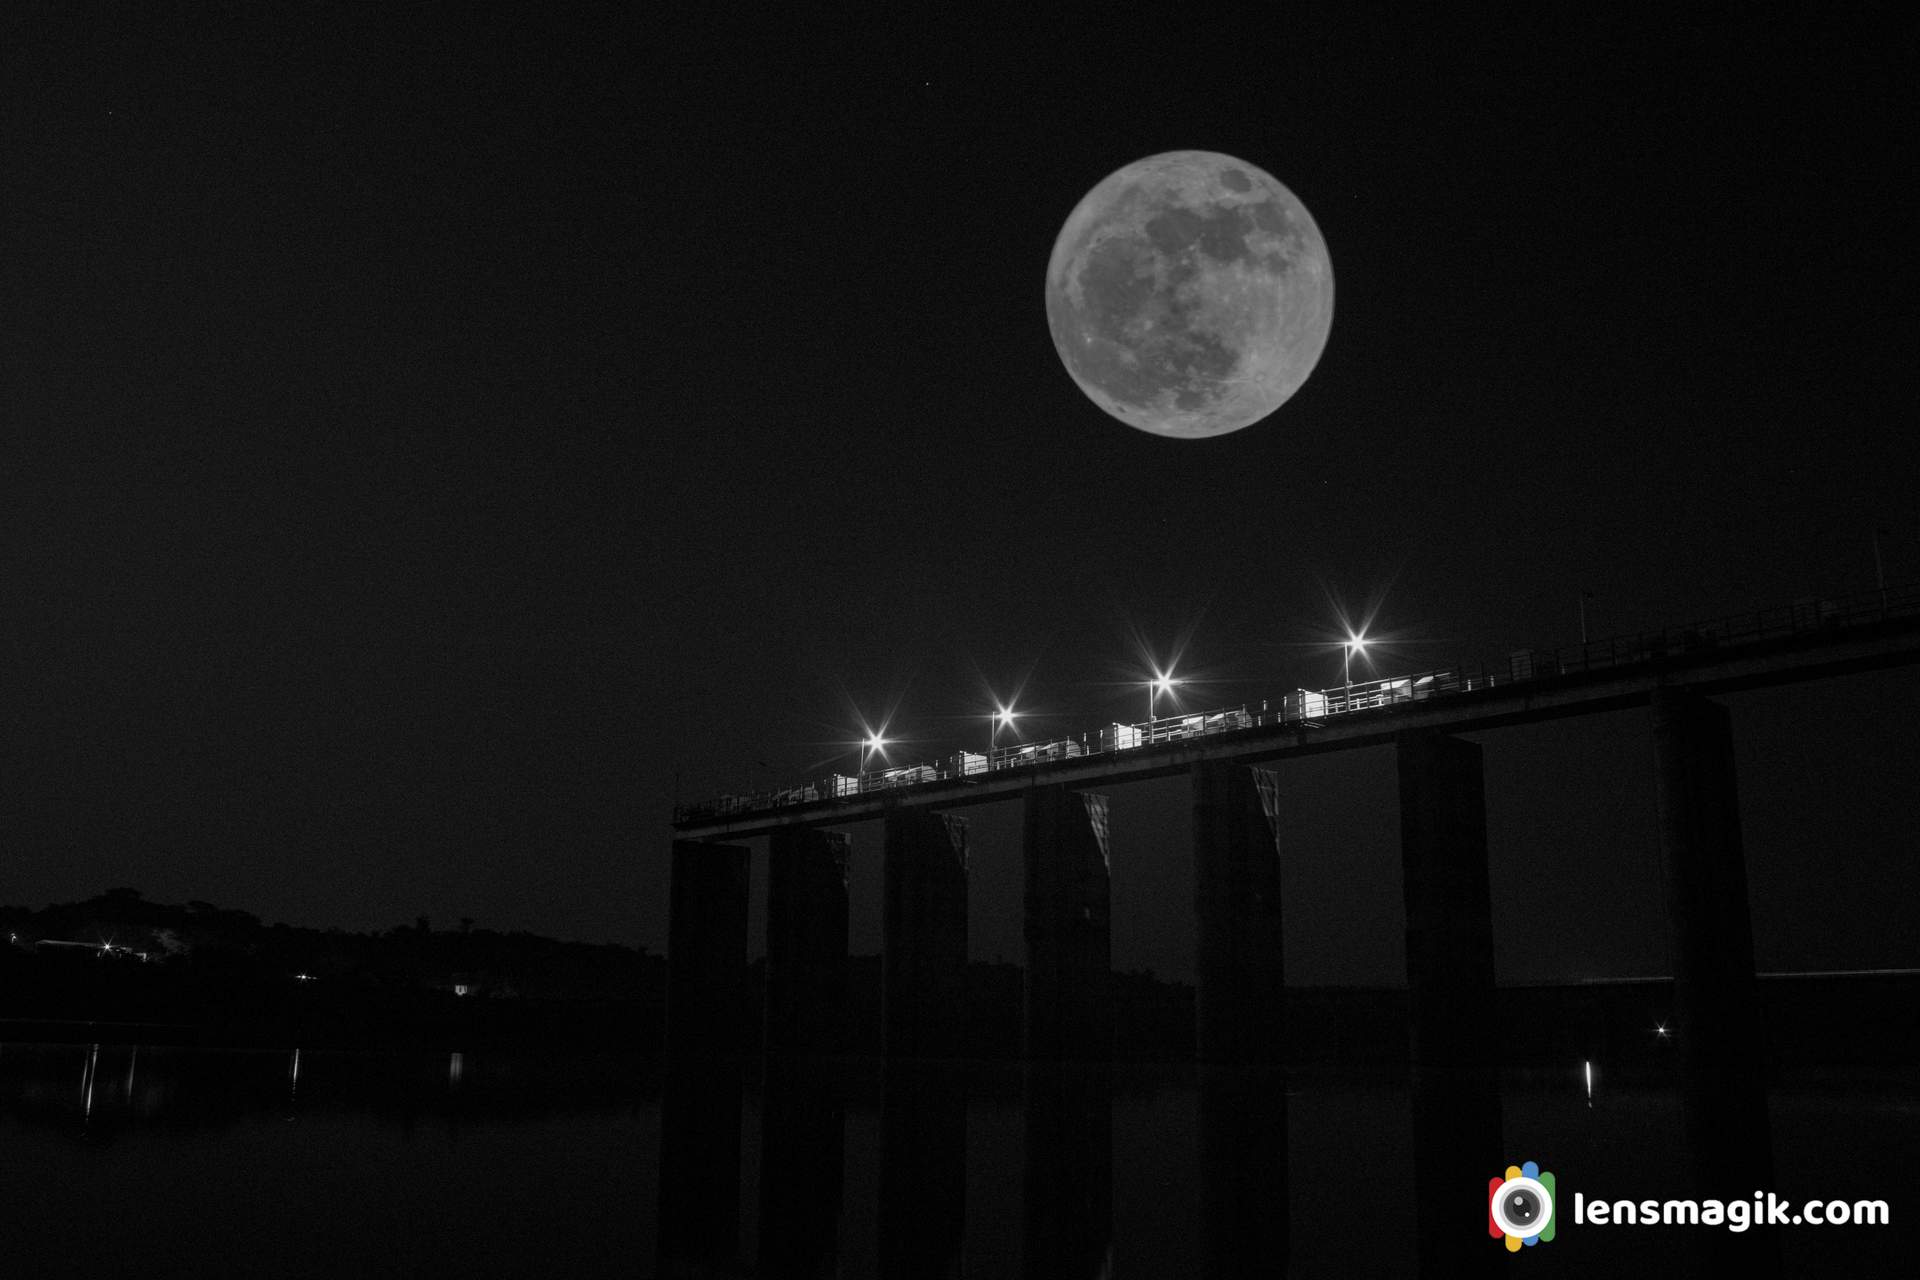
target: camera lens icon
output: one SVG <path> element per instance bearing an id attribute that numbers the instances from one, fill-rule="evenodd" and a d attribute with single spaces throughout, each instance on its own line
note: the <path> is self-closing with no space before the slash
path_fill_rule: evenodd
<path id="1" fill-rule="evenodd" d="M 1521 1165 L 1508 1167 L 1505 1177 L 1490 1179 L 1488 1205 L 1490 1234 L 1497 1238 L 1504 1237 L 1506 1246 L 1512 1252 L 1524 1246 L 1551 1241 L 1554 1237 L 1554 1174 L 1540 1170 L 1533 1161 Z"/>
<path id="2" fill-rule="evenodd" d="M 1522 1178 L 1506 1184 L 1496 1197 L 1493 1210 L 1495 1219 L 1506 1233 L 1522 1238 L 1537 1235 L 1540 1228 L 1552 1213 L 1551 1199 L 1542 1186 L 1532 1179 Z"/>

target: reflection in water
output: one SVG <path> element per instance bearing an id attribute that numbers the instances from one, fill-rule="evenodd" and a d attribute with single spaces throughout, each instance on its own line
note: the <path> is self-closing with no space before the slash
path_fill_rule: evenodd
<path id="1" fill-rule="evenodd" d="M 966 1211 L 967 1099 L 964 1069 L 955 1063 L 889 1059 L 883 1069 L 880 1166 L 879 1247 L 880 1274 L 890 1280 L 938 1280 L 960 1276 Z"/>
<path id="2" fill-rule="evenodd" d="M 762 1277 L 812 1280 L 839 1275 L 840 1226 L 845 1168 L 845 1119 L 843 1102 L 823 1063 L 810 1059 L 771 1055 L 767 1058 L 763 1097 L 761 1158 L 759 1184 L 759 1273 Z"/>
<path id="3" fill-rule="evenodd" d="M 1289 1260 L 1287 1101 L 1285 1073 L 1279 1069 L 1245 1066 L 1202 1066 L 1198 1075 L 1202 1274 L 1211 1278 L 1286 1274 Z"/>
<path id="4" fill-rule="evenodd" d="M 1739 1062 L 1731 1053 L 1689 1052 L 1683 1043 L 1681 1056 L 1681 1105 L 1695 1197 L 1735 1201 L 1776 1186 L 1765 1080 L 1762 1067 L 1756 1062 Z M 1745 1232 L 1691 1232 L 1687 1241 L 1692 1266 L 1698 1274 L 1734 1274 L 1761 1279 L 1781 1275 L 1778 1232 L 1762 1222 Z"/>
<path id="5" fill-rule="evenodd" d="M 1112 1274 L 1112 1165 L 1111 1066 L 1103 1063 L 1034 1063 L 1027 1066 L 1024 1079 L 1026 1153 L 1024 1191 L 1024 1274 L 1032 1280 L 1097 1280 Z"/>
<path id="6" fill-rule="evenodd" d="M 688 1055 L 668 1058 L 661 1124 L 658 1252 L 663 1276 L 726 1275 L 737 1263 L 739 1232 L 743 1073 L 738 1060 Z"/>
<path id="7" fill-rule="evenodd" d="M 576 1278 L 649 1274 L 654 1250 L 653 1185 L 659 1076 L 657 1064 L 636 1055 L 468 1057 L 461 1099 L 448 1098 L 446 1054 L 210 1050 L 106 1043 L 0 1045 L 0 1273 L 25 1277 L 138 1275 L 144 1278 L 274 1275 L 282 1280 L 321 1280 L 340 1275 L 442 1276 L 561 1275 Z M 479 1140 L 458 1145 L 440 1139 L 443 1126 L 408 1127 L 409 1116 L 472 1125 Z M 296 1074 L 300 1115 L 286 1122 Z"/>
<path id="8" fill-rule="evenodd" d="M 1504 1248 L 1493 1247 L 1486 1232 L 1488 1179 L 1528 1153 L 1508 1154 L 1503 1148 L 1501 1103 L 1496 1074 L 1492 1066 L 1463 1054 L 1451 1066 L 1415 1066 L 1412 1075 L 1413 1163 L 1418 1273 L 1426 1277 L 1493 1274 L 1508 1262 Z M 1480 1229 L 1465 1233 L 1460 1224 L 1473 1220 Z"/>
<path id="9" fill-rule="evenodd" d="M 286 1277 L 344 1274 L 647 1274 L 658 1250 L 665 1275 L 903 1275 L 1005 1275 L 1044 1274 L 1087 1280 L 1103 1270 L 1150 1276 L 1408 1275 L 1449 1241 L 1463 1252 L 1454 1273 L 1633 1274 L 1905 1274 L 1910 1231 L 1778 1229 L 1779 1258 L 1729 1264 L 1714 1258 L 1757 1249 L 1755 1232 L 1570 1228 L 1517 1265 L 1486 1233 L 1486 1180 L 1513 1160 L 1536 1159 L 1559 1175 L 1562 1195 L 1672 1198 L 1695 1194 L 1688 1095 L 1594 1059 L 1591 1110 L 1581 1053 L 1550 1074 L 1507 1076 L 1500 1098 L 1508 1143 L 1490 1159 L 1452 1152 L 1433 1135 L 1472 1096 L 1429 1074 L 1416 1097 L 1398 1084 L 1295 1076 L 1290 1097 L 1278 1079 L 1131 1063 L 1082 1077 L 1032 1075 L 1008 1064 L 913 1073 L 855 1061 L 768 1068 L 756 1184 L 741 1187 L 755 1141 L 740 1125 L 755 1114 L 733 1068 L 703 1065 L 661 1109 L 662 1063 L 637 1057 L 465 1056 L 456 1096 L 446 1055 L 223 1051 L 103 1045 L 0 1045 L 1 1174 L 11 1274 L 119 1274 L 138 1248 L 151 1257 L 142 1274 L 254 1274 L 249 1240 L 297 1240 L 277 1265 Z M 1889 1199 L 1920 1136 L 1911 1068 L 1788 1082 L 1768 1098 L 1778 1181 L 1748 1173 L 1748 1183 L 1783 1195 Z M 326 1219 L 258 1191 L 261 1186 L 313 1187 Z M 758 1254 L 740 1257 L 752 1209 L 759 1202 Z M 456 1146 L 438 1139 L 455 1116 L 475 1139 Z M 155 1170 L 166 1169 L 168 1194 L 153 1195 Z M 396 1216 L 396 1193 L 422 1211 Z M 297 1088 L 298 1123 L 282 1122 Z"/>
<path id="10" fill-rule="evenodd" d="M 96 1136 L 126 1125 L 163 1125 L 172 1130 L 227 1127 L 257 1113 L 284 1116 L 296 1101 L 303 1113 L 347 1111 L 403 1124 L 422 1113 L 477 1118 L 634 1105 L 637 1096 L 655 1097 L 660 1086 L 658 1064 L 638 1055 L 499 1055 L 492 1070 L 479 1072 L 468 1054 L 442 1055 L 293 1050 L 233 1050 L 115 1044 L 12 1044 L 0 1050 L 0 1113 L 26 1123 L 67 1129 L 90 1123 Z"/>

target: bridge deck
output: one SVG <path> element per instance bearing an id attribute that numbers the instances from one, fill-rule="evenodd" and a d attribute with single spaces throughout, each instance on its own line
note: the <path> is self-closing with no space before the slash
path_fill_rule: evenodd
<path id="1" fill-rule="evenodd" d="M 673 824 L 676 837 L 695 840 L 742 839 L 789 827 L 840 825 L 879 818 L 899 805 L 942 809 L 1014 799 L 1034 786 L 1057 784 L 1089 788 L 1181 774 L 1200 761 L 1256 762 L 1384 744 L 1406 730 L 1432 730 L 1457 733 L 1580 716 L 1644 705 L 1654 690 L 1667 686 L 1712 695 L 1920 663 L 1920 617 L 1900 616 L 1826 633 L 1807 633 L 1751 644 L 1659 656 L 1644 662 L 1460 691 L 1315 720 L 1275 723 L 923 783 L 884 791 L 722 815 L 690 816 Z"/>

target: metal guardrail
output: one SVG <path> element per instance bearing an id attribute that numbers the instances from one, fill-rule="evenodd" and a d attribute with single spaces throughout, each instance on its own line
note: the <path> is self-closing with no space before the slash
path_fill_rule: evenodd
<path id="1" fill-rule="evenodd" d="M 897 766 L 850 775 L 833 774 L 793 787 L 724 796 L 674 807 L 675 824 L 870 795 L 1012 769 L 1034 769 L 1055 761 L 1125 752 L 1176 741 L 1284 724 L 1311 725 L 1335 716 L 1610 669 L 1812 635 L 1828 635 L 1896 618 L 1920 617 L 1920 583 L 1829 600 L 1818 599 L 1671 628 L 1549 650 L 1516 650 L 1500 665 L 1470 664 L 1310 691 L 1299 689 L 1262 703 L 1161 717 L 1133 724 L 1117 724 L 1079 735 L 994 748 L 989 753 L 960 752 L 936 762 Z"/>

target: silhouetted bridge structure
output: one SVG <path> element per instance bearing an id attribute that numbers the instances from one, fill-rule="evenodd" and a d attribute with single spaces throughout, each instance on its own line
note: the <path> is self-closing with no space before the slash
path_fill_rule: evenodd
<path id="1" fill-rule="evenodd" d="M 967 820 L 952 809 L 1015 799 L 1024 805 L 1025 1054 L 1033 1062 L 1103 1061 L 1112 1050 L 1107 798 L 1088 788 L 1184 774 L 1191 778 L 1197 927 L 1196 1048 L 1202 1066 L 1231 1070 L 1280 1062 L 1284 1036 L 1278 802 L 1285 760 L 1293 756 L 1385 745 L 1397 753 L 1416 1140 L 1415 1182 L 1425 1238 L 1451 1238 L 1423 1221 L 1443 1209 L 1459 1166 L 1503 1169 L 1482 747 L 1456 734 L 1646 706 L 1651 714 L 1659 833 L 1674 967 L 1674 1024 L 1683 1108 L 1701 1194 L 1741 1196 L 1770 1181 L 1770 1152 L 1750 921 L 1729 715 L 1715 695 L 1920 663 L 1920 588 L 1908 587 L 1547 653 L 1516 654 L 1503 670 L 1451 668 L 1203 714 L 1058 740 L 1053 751 L 966 758 L 800 788 L 676 809 L 670 909 L 668 1042 L 671 1055 L 727 1055 L 751 1049 L 744 1031 L 749 850 L 738 839 L 769 837 L 764 1049 L 777 1056 L 830 1048 L 847 958 L 849 836 L 827 828 L 875 818 L 883 822 L 883 1048 L 890 1062 L 960 1056 L 967 953 Z"/>
<path id="2" fill-rule="evenodd" d="M 1469 732 L 1643 706 L 1658 687 L 1710 696 L 1914 662 L 1913 626 L 1920 626 L 1920 587 L 1842 600 L 1810 602 L 1650 634 L 1606 640 L 1550 652 L 1517 651 L 1501 669 L 1451 667 L 1315 692 L 1294 691 L 1267 705 L 1186 713 L 1079 736 L 998 748 L 990 755 L 961 754 L 942 763 L 904 766 L 823 780 L 801 787 L 677 806 L 673 825 L 681 838 L 713 840 L 768 835 L 784 827 L 841 824 L 881 817 L 901 802 L 947 809 L 1016 798 L 1040 781 L 1076 786 L 1118 784 L 1179 774 L 1204 761 L 1262 763 L 1290 756 L 1385 744 L 1407 731 Z"/>

